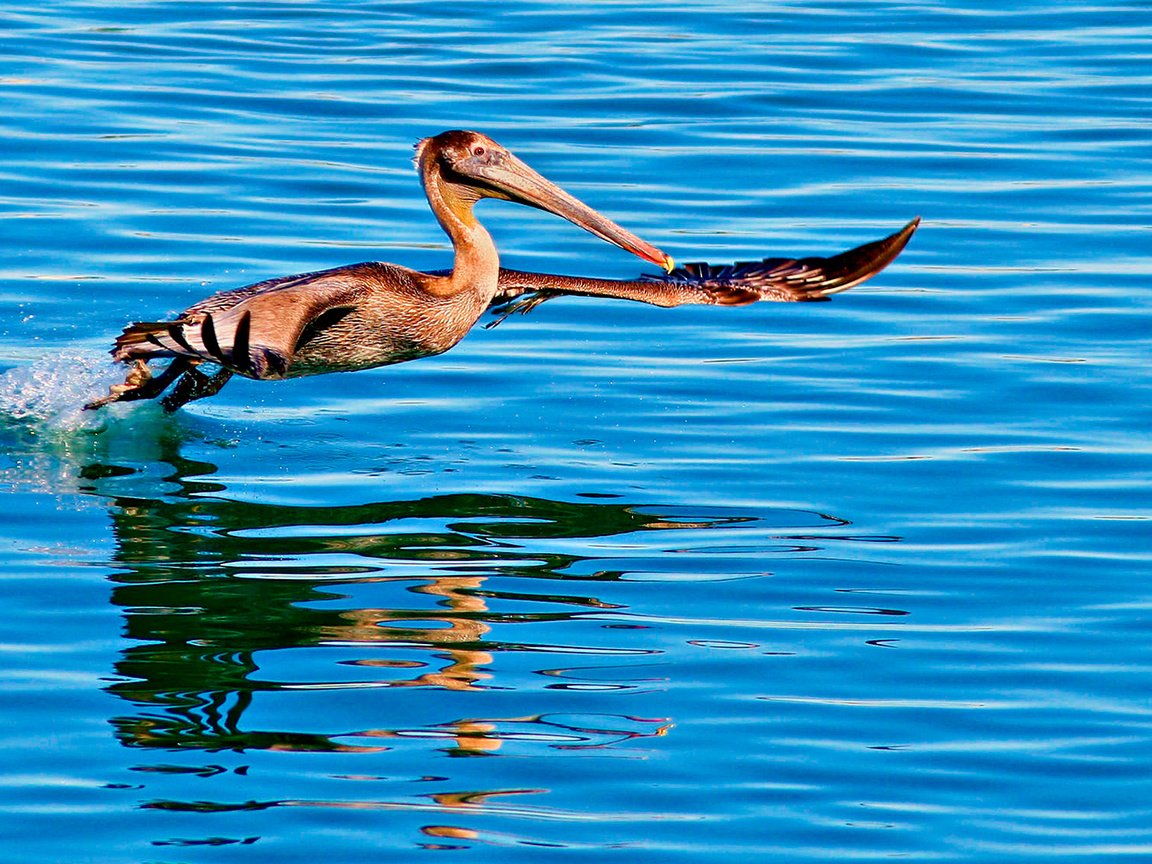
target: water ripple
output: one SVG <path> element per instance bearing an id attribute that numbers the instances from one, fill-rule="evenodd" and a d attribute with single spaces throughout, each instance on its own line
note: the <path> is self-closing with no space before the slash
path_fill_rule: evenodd
<path id="1" fill-rule="evenodd" d="M 6 739 L 0 743 L 0 826 L 19 861 L 93 860 L 340 860 L 451 849 L 486 861 L 612 853 L 633 860 L 1033 860 L 1149 853 L 1148 563 L 1149 394 L 1152 30 L 1142 3 L 841 2 L 537 3 L 139 2 L 121 6 L 70 0 L 7 6 L 0 209 L 7 253 L 0 268 L 0 539 Z M 446 355 L 384 370 L 275 383 L 241 381 L 174 419 L 141 405 L 95 417 L 78 409 L 115 375 L 103 351 L 124 322 L 167 315 L 208 293 L 272 276 L 379 258 L 418 267 L 448 267 L 450 247 L 426 207 L 410 159 L 415 139 L 457 126 L 483 128 L 570 190 L 685 261 L 833 253 L 925 216 L 911 247 L 880 278 L 829 303 L 671 309 L 566 297 L 466 340 Z M 496 202 L 478 209 L 509 267 L 619 277 L 639 272 L 627 256 L 546 215 Z"/>

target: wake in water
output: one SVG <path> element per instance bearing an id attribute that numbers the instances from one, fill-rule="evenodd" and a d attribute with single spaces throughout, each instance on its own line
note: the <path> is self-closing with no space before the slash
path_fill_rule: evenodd
<path id="1" fill-rule="evenodd" d="M 188 421 L 175 422 L 153 404 L 114 406 L 112 411 L 84 411 L 83 406 L 123 378 L 123 367 L 113 363 L 106 353 L 93 350 L 68 349 L 0 373 L 0 492 L 34 492 L 61 496 L 61 506 L 75 508 L 103 477 L 128 477 L 154 495 L 180 460 L 180 447 L 188 439 L 204 440 L 195 433 L 189 434 Z M 212 443 L 230 447 L 232 442 L 218 437 L 219 429 L 214 427 Z"/>
<path id="2" fill-rule="evenodd" d="M 113 363 L 105 352 L 72 349 L 44 356 L 29 365 L 16 367 L 0 374 L 0 421 L 29 421 L 50 430 L 66 433 L 83 430 L 96 430 L 107 425 L 106 420 L 83 410 L 85 404 L 105 392 L 112 383 L 117 383 L 123 376 L 123 368 Z"/>

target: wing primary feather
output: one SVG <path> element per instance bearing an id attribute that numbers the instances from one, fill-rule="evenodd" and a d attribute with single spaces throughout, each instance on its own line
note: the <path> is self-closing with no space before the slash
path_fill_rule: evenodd
<path id="1" fill-rule="evenodd" d="M 249 374 L 254 372 L 250 349 L 251 311 L 246 309 L 238 323 L 234 332 L 232 343 L 231 357 L 232 365 L 235 369 L 243 374 Z"/>
<path id="2" fill-rule="evenodd" d="M 184 336 L 182 331 L 183 325 L 178 322 L 173 322 L 167 329 L 167 335 L 179 346 L 188 353 L 193 354 L 197 353 L 193 347 Z"/>
<path id="3" fill-rule="evenodd" d="M 212 315 L 209 313 L 205 315 L 201 325 L 201 338 L 210 357 L 218 362 L 224 363 L 227 359 L 223 356 L 218 340 Z"/>

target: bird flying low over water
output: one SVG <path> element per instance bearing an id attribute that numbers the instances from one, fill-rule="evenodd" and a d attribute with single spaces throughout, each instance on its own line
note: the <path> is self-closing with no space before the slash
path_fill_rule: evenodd
<path id="1" fill-rule="evenodd" d="M 454 130 L 418 142 L 415 160 L 431 209 L 453 243 L 455 258 L 452 270 L 421 272 L 397 265 L 369 262 L 271 280 L 215 294 L 191 306 L 173 321 L 134 323 L 116 339 L 112 358 L 129 366 L 124 382 L 84 407 L 94 409 L 114 402 L 156 398 L 172 387 L 161 403 L 169 413 L 191 401 L 215 394 L 234 374 L 262 380 L 366 369 L 442 353 L 458 343 L 489 308 L 502 315 L 528 311 L 554 296 L 577 295 L 626 299 L 667 307 L 688 304 L 742 305 L 760 300 L 791 301 L 824 300 L 877 274 L 901 252 L 919 223 L 917 218 L 890 237 L 826 258 L 772 258 L 726 266 L 693 263 L 677 269 L 670 256 L 595 211 L 540 175 L 492 139 L 477 132 Z M 548 210 L 666 271 L 629 280 L 594 279 L 501 269 L 493 239 L 474 216 L 473 207 L 481 198 L 497 198 Z M 161 373 L 153 375 L 150 360 L 171 360 Z M 203 363 L 219 367 L 212 375 L 199 369 Z"/>

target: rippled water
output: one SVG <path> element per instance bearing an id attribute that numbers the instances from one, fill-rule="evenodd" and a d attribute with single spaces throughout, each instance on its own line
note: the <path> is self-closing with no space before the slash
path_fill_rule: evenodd
<path id="1" fill-rule="evenodd" d="M 1152 854 L 1152 493 L 1152 22 L 1143 3 L 974 2 L 602 3 L 208 3 L 9 3 L 3 16 L 0 313 L 0 591 L 0 832 L 7 857 L 24 862 L 356 862 L 456 850 L 457 860 L 1119 860 Z M 114 375 L 101 353 L 125 321 L 175 312 L 207 293 L 263 278 L 376 258 L 436 269 L 451 259 L 409 163 L 414 140 L 453 126 L 483 129 L 584 199 L 684 261 L 827 253 L 884 235 L 919 213 L 926 220 L 906 253 L 879 278 L 827 304 L 668 309 L 566 298 L 469 338 L 448 354 L 393 368 L 277 383 L 239 381 L 175 418 L 136 404 L 94 418 L 76 409 Z M 549 216 L 496 202 L 479 208 L 511 268 L 631 277 L 636 260 Z"/>

